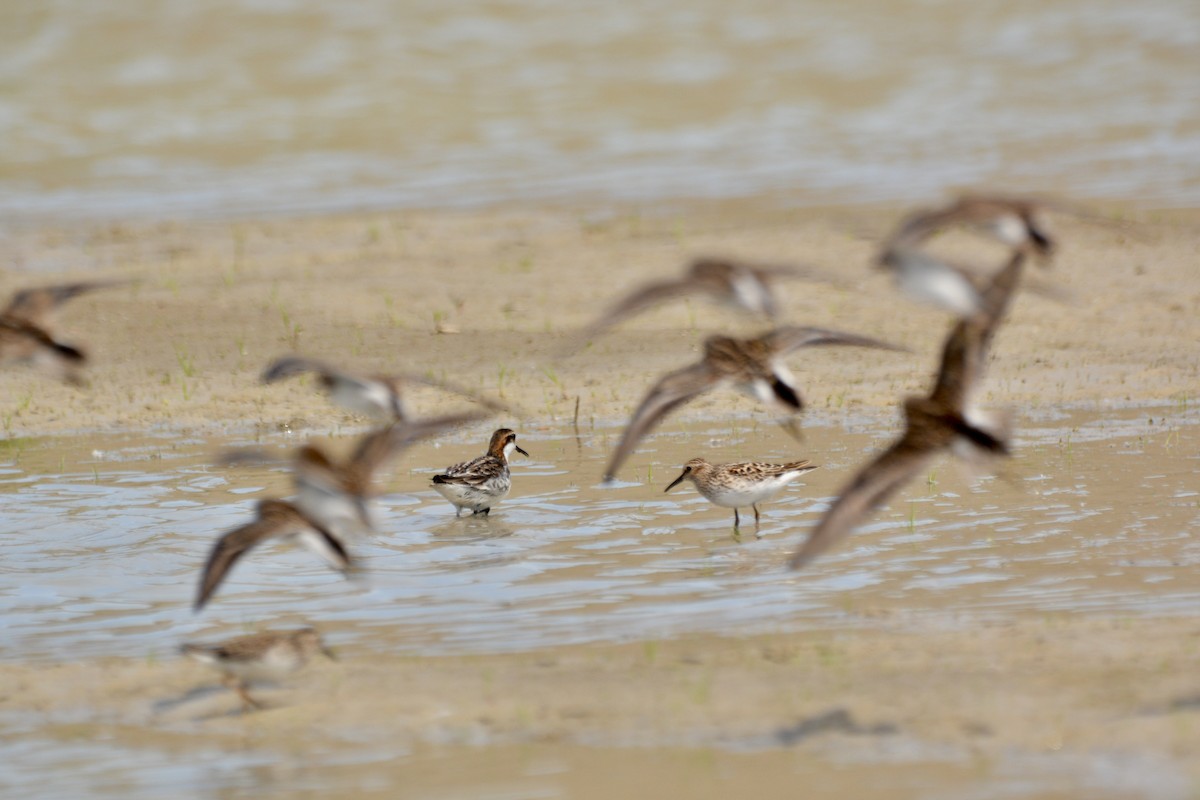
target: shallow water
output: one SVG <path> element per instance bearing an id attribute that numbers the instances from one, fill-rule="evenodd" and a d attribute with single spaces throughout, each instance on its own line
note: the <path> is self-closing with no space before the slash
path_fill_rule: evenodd
<path id="1" fill-rule="evenodd" d="M 255 499 L 288 493 L 286 466 L 214 467 L 215 455 L 232 441 L 114 436 L 10 442 L 0 484 L 0 575 L 0 653 L 7 660 L 70 660 L 132 654 L 169 658 L 183 638 L 246 626 L 311 620 L 357 647 L 395 653 L 484 653 L 577 643 L 665 638 L 689 632 L 723 633 L 870 626 L 881 612 L 949 626 L 971 619 L 1028 614 L 1174 615 L 1195 613 L 1200 597 L 1194 575 L 1200 552 L 1194 533 L 1200 520 L 1200 410 L 1174 406 L 1111 415 L 1065 414 L 1024 423 L 1018 456 L 1003 474 L 973 483 L 946 461 L 804 573 L 788 574 L 780 566 L 855 467 L 894 434 L 882 421 L 845 419 L 830 427 L 812 423 L 800 448 L 769 424 L 746 420 L 672 427 L 645 443 L 612 487 L 597 482 L 619 429 L 538 428 L 521 432 L 531 459 L 516 457 L 513 494 L 488 517 L 455 517 L 449 504 L 427 487 L 433 470 L 476 453 L 482 435 L 416 448 L 405 455 L 377 509 L 378 536 L 353 547 L 368 568 L 363 580 L 345 581 L 303 550 L 278 545 L 254 551 L 235 568 L 211 605 L 198 616 L 189 610 L 197 577 L 215 536 L 248 520 Z M 687 483 L 663 494 L 685 460 L 702 452 L 715 460 L 812 458 L 823 466 L 763 508 L 759 537 L 748 511 L 736 536 L 730 512 L 707 504 Z M 296 442 L 279 438 L 281 457 Z"/>
<path id="2" fill-rule="evenodd" d="M 952 186 L 989 185 L 1181 206 L 1200 202 L 1200 30 L 1200 14 L 1191 0 L 947 3 L 941 2 L 787 3 L 776 0 L 585 4 L 523 0 L 470 5 L 376 0 L 332 5 L 314 0 L 131 0 L 115 3 L 9 3 L 0 13 L 0 217 L 219 215 L 350 208 L 456 206 L 517 201 L 649 202 L 679 198 L 777 195 L 788 204 L 929 200 Z"/>
<path id="3" fill-rule="evenodd" d="M 426 484 L 435 468 L 475 454 L 486 432 L 472 432 L 407 453 L 378 509 L 379 537 L 355 546 L 370 571 L 362 582 L 343 581 L 305 552 L 276 545 L 248 555 L 202 615 L 189 611 L 198 571 L 215 536 L 246 519 L 254 498 L 288 492 L 285 466 L 214 467 L 219 450 L 247 440 L 113 435 L 6 442 L 0 478 L 0 654 L 8 661 L 81 660 L 107 656 L 170 660 L 180 641 L 243 632 L 246 627 L 316 623 L 343 655 L 485 653 L 574 643 L 658 639 L 685 634 L 913 626 L 971 627 L 982 621 L 1061 613 L 1129 618 L 1195 613 L 1200 594 L 1194 575 L 1200 558 L 1200 410 L 1176 405 L 1107 413 L 1052 413 L 1021 421 L 1018 454 L 1004 475 L 970 483 L 947 462 L 913 484 L 842 546 L 799 575 L 783 573 L 781 563 L 858 463 L 887 443 L 895 426 L 874 417 L 811 418 L 802 447 L 754 419 L 668 425 L 637 452 L 614 487 L 595 482 L 620 429 L 521 428 L 522 441 L 533 457 L 514 463 L 515 492 L 487 518 L 459 518 Z M 762 734 L 656 742 L 652 748 L 594 738 L 564 743 L 493 741 L 393 741 L 368 735 L 331 752 L 298 745 L 295 753 L 256 742 L 253 726 L 209 729 L 192 722 L 120 723 L 77 708 L 46 717 L 7 715 L 0 730 L 0 784 L 25 796 L 312 796 L 352 791 L 359 796 L 606 798 L 633 792 L 718 797 L 803 785 L 815 797 L 1185 797 L 1192 788 L 1169 758 L 1114 750 L 1075 755 L 1018 751 L 983 757 L 971 743 L 931 744 L 894 729 L 876 734 L 840 709 Z M 662 494 L 683 461 L 701 452 L 719 459 L 811 457 L 823 466 L 764 508 L 760 539 L 749 524 L 735 537 L 728 510 L 712 507 L 684 486 Z M 284 455 L 298 438 L 278 435 L 263 443 Z"/>
<path id="4" fill-rule="evenodd" d="M 0 741 L 0 751 L 11 757 L 11 786 L 26 796 L 42 796 L 47 786 L 44 776 L 51 773 L 57 796 L 122 797 L 320 797 L 324 796 L 452 798 L 594 798 L 664 796 L 723 799 L 732 796 L 779 797 L 784 787 L 803 786 L 805 797 L 838 798 L 1018 797 L 1029 800 L 1078 798 L 1189 797 L 1188 787 L 1165 761 L 1101 753 L 1085 758 L 1019 753 L 994 763 L 966 751 L 934 751 L 915 742 L 837 740 L 836 746 L 816 752 L 741 751 L 724 748 L 616 748 L 545 743 L 471 748 L 465 757 L 461 748 L 424 747 L 374 750 L 366 743 L 357 757 L 296 759 L 250 748 L 215 750 L 182 737 L 172 737 L 135 751 L 137 766 L 131 769 L 130 751 L 116 744 L 75 741 Z"/>

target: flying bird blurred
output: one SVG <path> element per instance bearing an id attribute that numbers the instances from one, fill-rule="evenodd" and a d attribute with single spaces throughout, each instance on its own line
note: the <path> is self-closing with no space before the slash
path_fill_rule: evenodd
<path id="1" fill-rule="evenodd" d="M 1022 273 L 1025 255 L 1017 251 L 984 292 L 984 310 L 956 323 L 945 342 L 934 386 L 928 397 L 912 396 L 903 401 L 907 426 L 902 436 L 855 475 L 790 560 L 790 569 L 801 568 L 845 536 L 873 509 L 882 504 L 923 469 L 939 453 L 949 449 L 969 457 L 979 453 L 1008 456 L 1010 445 L 1008 428 L 987 430 L 970 399 L 982 377 L 992 338 L 1005 314 Z"/>

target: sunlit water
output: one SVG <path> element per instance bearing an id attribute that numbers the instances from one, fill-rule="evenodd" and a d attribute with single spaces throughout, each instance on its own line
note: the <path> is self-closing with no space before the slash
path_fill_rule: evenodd
<path id="1" fill-rule="evenodd" d="M 668 637 L 688 632 L 730 633 L 872 625 L 880 610 L 948 625 L 984 616 L 1058 612 L 1113 615 L 1194 613 L 1200 602 L 1200 543 L 1194 535 L 1200 520 L 1200 411 L 1174 406 L 1105 419 L 1071 415 L 1025 422 L 1019 454 L 1005 476 L 970 483 L 948 461 L 923 477 L 839 547 L 801 574 L 784 573 L 781 563 L 816 521 L 853 468 L 894 434 L 883 422 L 848 419 L 835 426 L 812 425 L 800 449 L 771 425 L 745 420 L 669 428 L 645 444 L 612 487 L 597 483 L 617 429 L 540 428 L 522 432 L 531 460 L 515 457 L 513 494 L 488 517 L 455 517 L 451 506 L 427 487 L 433 470 L 477 452 L 479 436 L 415 449 L 405 456 L 377 510 L 379 536 L 353 545 L 368 571 L 360 581 L 345 581 L 304 550 L 276 544 L 254 551 L 238 564 L 210 606 L 197 616 L 190 609 L 197 577 L 215 537 L 249 520 L 255 499 L 287 493 L 286 466 L 226 468 L 214 466 L 216 452 L 234 442 L 116 437 L 8 443 L 10 464 L 0 477 L 0 654 L 21 661 L 123 655 L 169 656 L 184 638 L 215 630 L 309 620 L 369 649 L 417 654 L 494 652 L 575 643 Z M 811 457 L 823 467 L 763 507 L 759 538 L 747 509 L 739 537 L 733 534 L 731 512 L 708 505 L 687 483 L 664 495 L 684 460 L 698 454 L 724 460 Z"/>
<path id="2" fill-rule="evenodd" d="M 170 659 L 181 640 L 242 632 L 248 627 L 316 623 L 334 645 L 360 653 L 485 653 L 574 643 L 665 638 L 691 632 L 719 634 L 896 625 L 970 626 L 981 620 L 1056 613 L 1131 617 L 1196 613 L 1200 540 L 1200 410 L 1176 405 L 1107 414 L 1056 413 L 1022 421 L 1018 452 L 1005 477 L 971 483 L 946 462 L 916 481 L 842 545 L 800 575 L 785 574 L 781 564 L 854 469 L 896 433 L 885 420 L 851 416 L 810 419 L 803 447 L 755 419 L 668 425 L 641 447 L 614 487 L 596 483 L 618 429 L 521 428 L 531 460 L 516 458 L 513 494 L 487 518 L 454 518 L 451 507 L 427 487 L 433 469 L 476 453 L 484 430 L 407 453 L 378 509 L 379 537 L 354 545 L 369 571 L 361 582 L 344 581 L 299 549 L 270 545 L 247 555 L 203 614 L 189 610 L 198 574 L 215 536 L 248 520 L 253 500 L 288 491 L 286 466 L 217 467 L 215 455 L 238 440 L 121 435 L 7 442 L 0 489 L 0 655 L 14 661 L 73 660 L 109 656 Z M 790 751 L 771 735 L 698 744 L 702 757 L 685 742 L 644 750 L 574 745 L 469 749 L 363 740 L 353 753 L 284 753 L 247 743 L 229 747 L 195 739 L 185 726 L 153 743 L 130 727 L 128 741 L 93 736 L 85 711 L 74 734 L 69 712 L 50 729 L 38 718 L 7 717 L 0 735 L 0 784 L 25 796 L 257 796 L 323 793 L 393 796 L 401 783 L 411 796 L 609 797 L 643 787 L 697 785 L 697 796 L 717 796 L 760 783 L 768 793 L 798 780 L 819 788 L 815 796 L 924 797 L 934 788 L 948 796 L 1074 797 L 1186 797 L 1192 788 L 1170 760 L 1118 752 L 1077 755 L 1018 753 L 985 762 L 969 746 L 927 744 L 899 732 L 838 739 L 837 748 Z M 760 539 L 748 523 L 735 537 L 730 512 L 710 506 L 686 485 L 663 494 L 684 460 L 700 453 L 716 459 L 813 457 L 823 467 L 764 508 Z M 266 443 L 284 455 L 297 439 L 280 436 Z"/>
<path id="3" fill-rule="evenodd" d="M 931 199 L 951 186 L 986 185 L 1180 206 L 1200 203 L 1200 13 L 1192 0 L 965 3 L 937 2 L 793 3 L 776 0 L 582 4 L 531 0 L 478 4 L 372 0 L 339 5 L 308 0 L 129 0 L 119 3 L 9 3 L 0 13 L 0 215 L 7 221 L 29 217 L 241 214 L 368 207 L 455 206 L 521 201 L 649 202 L 679 198 L 770 196 L 789 204 Z"/>

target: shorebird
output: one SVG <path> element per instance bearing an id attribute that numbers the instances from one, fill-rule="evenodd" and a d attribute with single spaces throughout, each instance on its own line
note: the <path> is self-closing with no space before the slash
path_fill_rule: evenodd
<path id="1" fill-rule="evenodd" d="M 880 266 L 891 271 L 898 287 L 916 300 L 934 305 L 960 316 L 970 316 L 983 310 L 983 291 L 999 268 L 992 270 L 991 274 L 980 269 L 934 256 L 922 250 L 895 247 L 881 255 Z M 1020 286 L 1022 290 L 1059 303 L 1073 303 L 1074 298 L 1071 292 L 1061 287 L 1039 279 L 1033 275 L 1024 275 Z"/>
<path id="2" fill-rule="evenodd" d="M 460 516 L 463 509 L 470 509 L 473 514 L 488 515 L 491 507 L 507 495 L 511 487 L 509 457 L 514 450 L 528 457 L 528 453 L 516 444 L 516 435 L 511 429 L 501 428 L 493 433 L 486 453 L 474 459 L 451 466 L 442 474 L 433 476 L 433 488 L 456 507 L 456 516 Z"/>
<path id="3" fill-rule="evenodd" d="M 309 443 L 296 450 L 291 460 L 292 478 L 297 494 L 294 504 L 311 517 L 322 522 L 335 533 L 356 534 L 374 530 L 369 504 L 377 495 L 375 487 L 380 475 L 401 452 L 418 441 L 435 436 L 451 428 L 483 419 L 488 415 L 483 412 L 465 412 L 410 422 L 397 422 L 362 436 L 346 459 L 336 459 L 319 446 Z M 221 454 L 220 463 L 226 466 L 275 462 L 282 461 L 260 448 L 244 448 Z"/>
<path id="4" fill-rule="evenodd" d="M 1081 215 L 1085 213 L 1056 202 L 1032 198 L 966 194 L 944 208 L 915 212 L 904 219 L 885 243 L 884 253 L 899 248 L 914 248 L 945 229 L 956 227 L 964 227 L 981 232 L 1018 252 L 1035 256 L 1045 263 L 1057 245 L 1045 231 L 1040 218 L 1044 211 L 1060 211 Z"/>
<path id="5" fill-rule="evenodd" d="M 983 301 L 977 284 L 978 280 L 976 273 L 966 267 L 929 254 L 921 250 L 910 247 L 895 247 L 885 251 L 880 258 L 879 267 L 891 270 L 898 287 L 915 299 L 932 304 L 961 316 L 968 316 L 976 313 L 981 309 Z"/>
<path id="6" fill-rule="evenodd" d="M 580 337 L 588 339 L 648 309 L 667 301 L 691 295 L 705 295 L 716 302 L 773 320 L 778 316 L 778 304 L 772 287 L 776 280 L 806 277 L 811 274 L 808 270 L 794 266 L 753 264 L 734 260 L 713 258 L 699 258 L 691 262 L 683 276 L 677 279 L 648 283 L 638 288 L 611 307 L 603 316 L 583 331 Z"/>
<path id="7" fill-rule="evenodd" d="M 706 391 L 724 383 L 729 383 L 790 417 L 803 409 L 803 401 L 793 376 L 781 359 L 801 347 L 824 345 L 856 346 L 898 351 L 906 349 L 873 338 L 815 327 L 784 326 L 752 339 L 739 339 L 723 336 L 713 336 L 706 340 L 701 361 L 665 375 L 651 388 L 634 413 L 604 473 L 604 480 L 611 480 L 641 439 L 668 414 Z"/>
<path id="8" fill-rule="evenodd" d="M 83 382 L 79 371 L 87 360 L 86 353 L 77 346 L 59 341 L 51 333 L 57 309 L 66 301 L 85 293 L 122 284 L 115 281 L 93 281 L 33 288 L 16 292 L 8 304 L 0 313 L 0 363 L 23 363 L 49 366 L 58 370 L 63 380 L 77 385 Z"/>
<path id="9" fill-rule="evenodd" d="M 293 461 L 293 479 L 297 492 L 296 505 L 315 517 L 336 528 L 346 521 L 360 530 L 373 530 L 369 505 L 377 493 L 375 489 L 379 474 L 404 450 L 418 441 L 435 436 L 451 428 L 483 419 L 488 414 L 481 412 L 466 412 L 410 422 L 398 422 L 363 436 L 349 456 L 339 463 L 315 445 L 308 444 L 298 450 Z"/>
<path id="10" fill-rule="evenodd" d="M 332 401 L 353 412 L 373 417 L 402 421 L 410 420 L 402 399 L 404 391 L 414 385 L 434 388 L 470 399 L 493 411 L 508 409 L 498 401 L 483 397 L 456 385 L 412 374 L 374 375 L 363 375 L 339 369 L 325 362 L 300 356 L 286 356 L 273 361 L 260 376 L 263 383 L 272 383 L 306 372 L 315 372 L 320 385 L 329 395 Z"/>
<path id="11" fill-rule="evenodd" d="M 792 481 L 804 474 L 818 468 L 808 460 L 778 464 L 755 462 L 712 464 L 703 458 L 693 458 L 684 465 L 682 474 L 664 489 L 666 493 L 685 480 L 690 480 L 705 498 L 715 505 L 734 509 L 734 529 L 738 528 L 740 523 L 738 508 L 750 505 L 754 511 L 756 527 L 761 519 L 757 504 L 773 497 Z"/>
<path id="12" fill-rule="evenodd" d="M 1021 274 L 1025 256 L 1017 251 L 984 292 L 984 311 L 958 321 L 944 343 L 939 371 L 929 396 L 910 396 L 903 402 L 907 426 L 902 436 L 885 451 L 858 472 L 842 491 L 789 563 L 791 569 L 799 569 L 849 533 L 868 512 L 882 504 L 924 468 L 938 454 L 948 449 L 969 457 L 978 454 L 1009 455 L 1009 437 L 1007 426 L 989 431 L 971 402 L 971 395 L 981 379 L 992 338 L 1009 305 Z"/>
<path id="13" fill-rule="evenodd" d="M 275 680 L 300 669 L 316 654 L 320 653 L 331 660 L 336 660 L 335 653 L 324 645 L 318 633 L 310 627 L 293 631 L 281 632 L 266 631 L 235 638 L 213 645 L 186 643 L 181 648 L 182 653 L 202 663 L 209 664 L 224 674 L 223 683 L 236 691 L 243 703 L 243 710 L 263 708 L 262 704 L 248 694 L 249 682 L 259 680 Z"/>
<path id="14" fill-rule="evenodd" d="M 294 504 L 276 499 L 264 499 L 257 503 L 255 520 L 223 535 L 212 548 L 202 573 L 193 610 L 198 613 L 211 598 L 238 560 L 253 548 L 266 541 L 277 539 L 286 539 L 298 541 L 340 572 L 347 573 L 356 566 L 342 540 L 323 522 Z"/>

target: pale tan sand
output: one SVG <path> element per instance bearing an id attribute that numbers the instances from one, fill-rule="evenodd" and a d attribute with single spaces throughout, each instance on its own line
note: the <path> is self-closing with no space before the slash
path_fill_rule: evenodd
<path id="1" fill-rule="evenodd" d="M 8 370 L 0 395 L 0 418 L 8 435 L 36 435 L 79 430 L 309 423 L 327 428 L 340 417 L 302 381 L 263 388 L 256 377 L 271 357 L 294 350 L 366 368 L 425 371 L 502 395 L 536 418 L 571 418 L 577 396 L 582 419 L 624 419 L 655 376 L 695 359 L 706 331 L 754 332 L 763 327 L 699 301 L 671 306 L 631 321 L 573 357 L 557 359 L 567 334 L 594 318 L 613 298 L 644 281 L 677 272 L 695 254 L 726 254 L 751 259 L 809 263 L 837 278 L 838 284 L 798 282 L 783 286 L 792 321 L 862 332 L 910 346 L 914 355 L 898 356 L 842 348 L 806 351 L 791 359 L 814 409 L 856 407 L 893 414 L 900 395 L 926 387 L 950 320 L 945 314 L 901 299 L 885 275 L 869 269 L 875 243 L 898 216 L 896 211 L 798 211 L 782 215 L 736 206 L 652 218 L 621 216 L 599 222 L 561 212 L 403 213 L 229 224 L 140 226 L 38 231 L 8 237 L 5 249 L 11 268 L 0 285 L 6 291 L 41 282 L 97 276 L 136 279 L 138 284 L 81 298 L 62 310 L 62 337 L 84 343 L 94 357 L 90 390 L 73 389 L 26 370 Z M 1185 400 L 1195 394 L 1200 367 L 1194 351 L 1200 328 L 1199 213 L 1144 214 L 1135 225 L 1108 226 L 1056 218 L 1061 251 L 1053 270 L 1041 276 L 1076 294 L 1076 306 L 1025 295 L 999 337 L 985 400 L 1008 404 L 1093 406 Z M 682 411 L 691 416 L 753 409 L 753 404 L 722 393 L 702 399 Z M 996 248 L 969 245 L 964 236 L 946 245 L 987 265 L 1001 256 Z M 417 398 L 427 411 L 439 398 Z"/>
<path id="2" fill-rule="evenodd" d="M 356 420 L 335 410 L 303 380 L 260 387 L 256 375 L 276 355 L 295 350 L 365 368 L 419 370 L 501 395 L 527 412 L 523 425 L 571 418 L 578 396 L 582 420 L 622 421 L 657 374 L 695 359 L 704 332 L 762 328 L 697 301 L 637 318 L 573 357 L 554 360 L 565 334 L 591 320 L 613 297 L 650 278 L 673 273 L 698 253 L 811 263 L 839 282 L 787 284 L 785 306 L 795 322 L 844 328 L 908 345 L 913 356 L 841 350 L 798 353 L 792 361 L 816 411 L 852 408 L 892 421 L 901 395 L 926 388 L 949 318 L 898 297 L 886 277 L 869 269 L 874 243 L 897 217 L 899 210 L 770 211 L 727 205 L 651 217 L 626 214 L 598 220 L 563 212 L 402 213 L 258 222 L 40 230 L 7 237 L 4 290 L 80 277 L 134 278 L 137 285 L 88 296 L 63 309 L 62 337 L 84 342 L 95 358 L 89 389 L 73 389 L 30 371 L 7 371 L 0 397 L 7 436 L 118 429 L 332 428 Z M 164 712 L 154 707 L 212 679 L 193 665 L 126 660 L 47 665 L 0 664 L 0 713 L 20 715 L 40 737 L 109 737 L 133 747 L 185 752 L 194 746 L 237 747 L 245 740 L 284 753 L 351 750 L 362 739 L 403 743 L 639 743 L 666 748 L 772 741 L 769 734 L 842 708 L 863 731 L 887 729 L 988 760 L 1020 753 L 1147 753 L 1200 782 L 1200 628 L 1187 618 L 1101 621 L 1058 616 L 964 629 L 920 629 L 884 619 L 877 630 L 785 636 L 715 637 L 462 658 L 401 658 L 349 651 L 343 664 L 315 666 L 282 695 L 282 707 L 257 715 L 200 719 L 186 705 Z M 1032 409 L 1194 402 L 1200 386 L 1200 211 L 1136 215 L 1136 224 L 1108 227 L 1067 219 L 1055 220 L 1062 251 L 1046 278 L 1076 293 L 1075 306 L 1023 296 L 997 342 L 985 399 Z M 831 765 L 830 750 L 873 746 L 836 729 L 796 745 L 828 767 L 830 783 L 871 794 Z M 683 409 L 681 418 L 751 412 L 753 404 L 716 392 Z M 745 766 L 747 783 L 788 780 L 793 761 Z M 988 260 L 1000 253 L 959 237 L 946 249 Z M 439 399 L 421 394 L 417 409 L 431 411 Z M 218 694 L 216 709 L 234 708 L 237 698 Z M 478 750 L 467 749 L 459 768 L 469 771 Z M 602 796 L 602 779 L 576 796 Z"/>
<path id="3" fill-rule="evenodd" d="M 1038 620 L 942 629 L 880 618 L 877 630 L 854 632 L 688 638 L 672 641 L 553 649 L 526 654 L 413 659 L 344 650 L 339 664 L 317 662 L 278 690 L 257 693 L 272 709 L 242 716 L 235 695 L 216 688 L 216 675 L 193 662 L 152 663 L 136 658 L 45 667 L 4 664 L 0 711 L 44 720 L 33 730 L 42 738 L 111 742 L 134 750 L 186 754 L 190 749 L 229 748 L 273 752 L 294 771 L 307 751 L 328 762 L 381 752 L 411 752 L 417 755 L 361 770 L 396 788 L 422 770 L 421 747 L 448 745 L 452 776 L 461 782 L 475 775 L 482 746 L 529 745 L 651 747 L 664 754 L 683 747 L 775 752 L 775 758 L 733 760 L 723 766 L 741 786 L 769 785 L 778 793 L 798 779 L 800 755 L 815 762 L 805 768 L 821 781 L 805 786 L 819 796 L 837 796 L 834 789 L 868 795 L 873 768 L 888 774 L 889 754 L 915 747 L 902 761 L 928 771 L 924 786 L 954 787 L 1034 756 L 1054 756 L 1062 764 L 1095 762 L 1096 775 L 1105 775 L 1105 763 L 1145 762 L 1168 787 L 1200 780 L 1200 680 L 1196 676 L 1200 631 L 1194 621 L 1129 619 L 1106 621 L 1052 615 Z M 644 794 L 670 790 L 689 773 L 689 764 L 640 763 L 621 757 L 609 769 L 633 769 Z M 612 778 L 580 788 L 571 796 L 599 797 Z M 846 773 L 846 761 L 861 762 L 862 780 Z M 199 687 L 214 687 L 213 694 L 184 700 Z M 947 769 L 973 763 L 965 778 Z M 1151 775 L 1142 775 L 1135 785 L 1155 785 Z"/>

